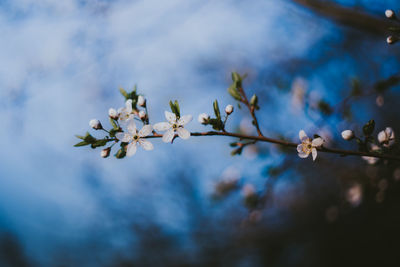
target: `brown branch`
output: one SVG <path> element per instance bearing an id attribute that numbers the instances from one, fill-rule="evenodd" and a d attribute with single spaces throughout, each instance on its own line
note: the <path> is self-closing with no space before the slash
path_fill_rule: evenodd
<path id="1" fill-rule="evenodd" d="M 374 16 L 360 11 L 353 8 L 347 8 L 337 4 L 331 2 L 316 0 L 291 0 L 295 3 L 301 6 L 312 10 L 322 16 L 337 22 L 344 25 L 348 26 L 374 34 L 381 35 L 386 35 L 389 27 L 399 26 L 399 24 L 392 20 L 386 19 L 382 13 L 382 17 Z"/>
<path id="2" fill-rule="evenodd" d="M 191 133 L 191 136 L 226 136 L 235 137 L 244 140 L 250 140 L 257 141 L 266 142 L 288 147 L 297 147 L 299 143 L 295 143 L 283 140 L 275 139 L 263 136 L 251 136 L 242 134 L 226 132 L 220 132 L 210 131 L 208 132 L 197 132 Z M 339 149 L 331 148 L 321 147 L 316 149 L 320 152 L 323 152 L 337 154 L 344 156 L 363 156 L 374 157 L 384 159 L 396 160 L 400 161 L 400 156 L 395 155 L 381 154 L 372 152 L 368 152 L 356 151 Z M 153 133 L 155 134 L 147 136 L 143 138 L 161 138 L 162 134 Z M 177 136 L 175 134 L 175 139 Z"/>
<path id="3" fill-rule="evenodd" d="M 255 114 L 255 107 L 251 105 L 249 101 L 243 88 L 242 87 L 238 87 L 239 91 L 242 97 L 242 98 L 241 102 L 246 105 L 249 110 L 250 113 L 253 119 L 254 125 L 256 128 L 257 132 L 259 136 L 263 136 L 262 132 L 261 132 L 257 118 Z"/>

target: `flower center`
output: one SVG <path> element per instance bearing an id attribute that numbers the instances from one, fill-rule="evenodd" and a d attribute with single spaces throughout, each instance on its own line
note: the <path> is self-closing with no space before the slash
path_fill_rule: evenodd
<path id="1" fill-rule="evenodd" d="M 133 140 L 137 141 L 139 138 L 139 136 L 138 135 L 134 135 L 133 138 Z"/>
<path id="2" fill-rule="evenodd" d="M 175 122 L 172 126 L 173 129 L 177 129 L 178 127 L 178 126 Z"/>

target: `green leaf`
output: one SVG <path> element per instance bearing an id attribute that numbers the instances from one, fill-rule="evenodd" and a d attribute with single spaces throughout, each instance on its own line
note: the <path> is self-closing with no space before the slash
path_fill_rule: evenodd
<path id="1" fill-rule="evenodd" d="M 363 127 L 363 132 L 365 136 L 368 136 L 372 134 L 374 130 L 375 126 L 375 121 L 373 120 L 371 120 L 367 122 Z"/>
<path id="2" fill-rule="evenodd" d="M 109 140 L 105 139 L 101 139 L 99 140 L 98 140 L 91 144 L 91 146 L 93 149 L 98 147 L 105 146 Z"/>
<path id="3" fill-rule="evenodd" d="M 85 137 L 84 136 L 74 135 L 78 138 L 84 140 Z"/>
<path id="4" fill-rule="evenodd" d="M 172 113 L 174 113 L 179 120 L 180 116 L 180 112 L 179 105 L 177 100 L 175 100 L 175 102 L 170 101 L 169 103 Z"/>
<path id="5" fill-rule="evenodd" d="M 236 72 L 232 72 L 231 76 L 232 74 L 232 80 L 235 82 L 241 82 L 242 80 L 241 76 Z"/>
<path id="6" fill-rule="evenodd" d="M 114 119 L 110 118 L 109 119 L 110 123 L 112 126 L 114 130 L 118 130 L 119 128 Z"/>
<path id="7" fill-rule="evenodd" d="M 217 119 L 220 120 L 221 120 L 221 116 L 219 107 L 218 102 L 216 99 L 213 104 L 214 112 L 216 116 Z"/>
<path id="8" fill-rule="evenodd" d="M 79 147 L 88 145 L 90 144 L 84 141 L 83 141 L 81 142 L 80 142 L 74 145 L 74 147 Z"/>
<path id="9" fill-rule="evenodd" d="M 90 144 L 94 143 L 97 139 L 92 136 L 91 136 L 89 132 L 87 132 L 83 140 L 88 143 Z"/>
<path id="10" fill-rule="evenodd" d="M 129 99 L 129 95 L 128 94 L 123 88 L 119 88 L 120 93 L 126 98 L 124 99 Z"/>
<path id="11" fill-rule="evenodd" d="M 223 130 L 223 125 L 224 127 L 222 120 L 213 118 L 212 118 L 210 119 L 209 120 L 209 124 L 212 125 L 213 129 L 218 130 Z"/>
<path id="12" fill-rule="evenodd" d="M 235 85 L 236 84 L 232 84 L 228 89 L 228 93 L 235 99 L 239 101 L 243 100 L 242 99 L 241 95 L 240 94 Z"/>
<path id="13" fill-rule="evenodd" d="M 180 108 L 179 104 L 177 100 L 176 99 L 174 104 L 176 109 L 178 119 L 180 116 Z"/>
<path id="14" fill-rule="evenodd" d="M 119 149 L 115 155 L 116 158 L 120 159 L 125 157 L 126 155 L 126 153 L 124 149 L 122 148 L 120 149 Z"/>

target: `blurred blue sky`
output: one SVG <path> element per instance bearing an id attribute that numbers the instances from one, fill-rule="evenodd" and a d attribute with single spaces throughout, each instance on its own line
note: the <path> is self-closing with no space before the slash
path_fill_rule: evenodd
<path id="1" fill-rule="evenodd" d="M 227 167 L 234 165 L 244 178 L 260 186 L 260 169 L 270 161 L 281 160 L 275 152 L 267 159 L 255 159 L 251 157 L 231 157 L 227 139 L 213 138 L 192 138 L 187 141 L 178 140 L 171 146 L 154 139 L 155 150 L 151 152 L 140 150 L 134 157 L 121 160 L 100 158 L 98 150 L 72 148 L 77 141 L 74 135 L 84 133 L 88 128 L 89 119 L 96 118 L 106 122 L 109 107 L 118 108 L 124 104 L 117 88 L 131 89 L 135 84 L 148 99 L 149 113 L 153 122 L 161 121 L 170 99 L 179 99 L 183 114 L 192 114 L 196 120 L 198 113 L 212 112 L 212 101 L 218 97 L 222 106 L 232 102 L 225 90 L 230 85 L 230 71 L 249 72 L 250 90 L 265 90 L 262 73 L 272 71 L 279 74 L 279 67 L 293 59 L 311 58 L 330 53 L 336 58 L 317 66 L 301 66 L 292 81 L 304 75 L 309 86 L 315 88 L 317 96 L 327 97 L 334 103 L 342 96 L 341 92 L 332 88 L 344 88 L 351 77 L 368 73 L 367 66 L 359 68 L 355 59 L 371 48 L 381 48 L 379 61 L 386 57 L 388 65 L 373 73 L 377 77 L 385 77 L 391 74 L 393 65 L 383 39 L 382 44 L 369 39 L 357 55 L 337 55 L 334 50 L 326 51 L 326 42 L 340 46 L 344 38 L 340 29 L 328 21 L 319 18 L 287 1 L 189 1 L 181 0 L 159 1 L 155 0 L 129 1 L 72 0 L 64 1 L 40 0 L 2 0 L 0 5 L 0 111 L 2 152 L 0 157 L 0 225 L 20 238 L 28 253 L 45 262 L 51 260 L 46 257 L 52 249 L 84 246 L 92 240 L 104 240 L 99 246 L 119 248 L 135 241 L 128 239 L 129 222 L 144 223 L 148 220 L 154 221 L 173 233 L 182 233 L 183 243 L 190 244 L 183 234 L 189 230 L 193 211 L 188 210 L 180 191 L 178 174 L 183 173 L 190 178 L 197 200 L 196 209 L 218 214 L 209 199 L 214 184 Z M 267 133 L 281 132 L 295 141 L 299 129 L 313 126 L 311 118 L 287 108 L 292 96 L 273 91 L 275 102 L 261 110 L 262 126 Z M 341 1 L 346 5 L 364 7 L 378 15 L 398 1 Z M 244 113 L 234 112 L 232 126 L 238 125 Z M 204 129 L 195 119 L 187 128 L 193 131 Z"/>

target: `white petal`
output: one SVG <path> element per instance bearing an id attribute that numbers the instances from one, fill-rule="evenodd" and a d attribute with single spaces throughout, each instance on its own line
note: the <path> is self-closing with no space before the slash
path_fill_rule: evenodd
<path id="1" fill-rule="evenodd" d="M 128 126 L 127 125 L 128 132 L 132 134 L 136 134 L 136 125 L 134 121 L 132 120 L 130 120 Z"/>
<path id="2" fill-rule="evenodd" d="M 171 142 L 173 138 L 175 133 L 173 129 L 169 129 L 169 130 L 165 132 L 162 138 L 163 142 L 167 143 Z"/>
<path id="3" fill-rule="evenodd" d="M 157 131 L 165 131 L 171 128 L 173 126 L 170 123 L 166 122 L 159 122 L 161 123 L 157 123 L 152 127 Z"/>
<path id="4" fill-rule="evenodd" d="M 297 147 L 297 151 L 300 153 L 303 152 L 303 145 L 301 144 L 300 143 Z"/>
<path id="5" fill-rule="evenodd" d="M 181 117 L 180 118 L 178 122 L 178 125 L 182 126 L 190 122 L 192 119 L 193 118 L 192 115 L 185 115 Z"/>
<path id="6" fill-rule="evenodd" d="M 126 112 L 130 113 L 132 110 L 132 100 L 130 99 L 128 99 L 125 104 L 126 108 Z"/>
<path id="7" fill-rule="evenodd" d="M 313 160 L 314 162 L 317 156 L 317 149 L 316 148 L 312 148 L 312 154 Z"/>
<path id="8" fill-rule="evenodd" d="M 298 156 L 301 158 L 307 158 L 309 154 L 310 153 L 300 152 L 299 151 Z"/>
<path id="9" fill-rule="evenodd" d="M 321 146 L 324 142 L 325 141 L 321 138 L 319 137 L 312 140 L 312 145 L 313 147 L 317 147 Z"/>
<path id="10" fill-rule="evenodd" d="M 380 143 L 382 143 L 386 141 L 387 141 L 387 136 L 385 131 L 380 131 L 377 137 L 377 138 Z"/>
<path id="11" fill-rule="evenodd" d="M 115 135 L 117 139 L 121 141 L 122 142 L 127 142 L 131 141 L 131 137 L 132 139 L 131 135 L 130 135 L 126 133 L 118 132 L 120 133 L 118 133 Z"/>
<path id="12" fill-rule="evenodd" d="M 301 130 L 299 133 L 299 137 L 301 141 L 302 141 L 308 138 L 305 132 L 303 131 L 305 130 Z"/>
<path id="13" fill-rule="evenodd" d="M 127 148 L 127 152 L 126 154 L 128 157 L 133 156 L 136 152 L 137 148 L 136 146 L 136 142 L 133 142 L 129 144 Z"/>
<path id="14" fill-rule="evenodd" d="M 183 139 L 188 139 L 190 136 L 190 132 L 187 130 L 183 128 L 178 128 L 177 131 L 179 137 Z"/>
<path id="15" fill-rule="evenodd" d="M 174 123 L 176 123 L 176 115 L 173 113 L 166 111 L 165 112 L 165 116 L 167 120 L 168 121 L 173 124 Z"/>
<path id="16" fill-rule="evenodd" d="M 147 136 L 151 134 L 152 130 L 152 126 L 150 125 L 146 125 L 139 131 L 138 135 L 141 137 Z"/>
<path id="17" fill-rule="evenodd" d="M 139 141 L 139 144 L 144 148 L 142 149 L 149 150 L 153 150 L 154 148 L 153 144 L 147 140 L 143 139 L 139 139 L 138 143 Z"/>

